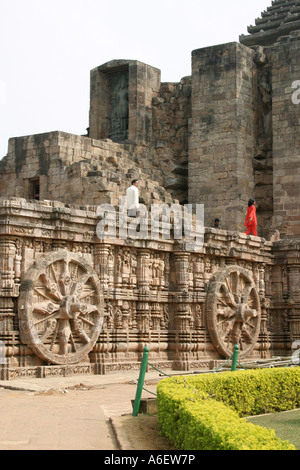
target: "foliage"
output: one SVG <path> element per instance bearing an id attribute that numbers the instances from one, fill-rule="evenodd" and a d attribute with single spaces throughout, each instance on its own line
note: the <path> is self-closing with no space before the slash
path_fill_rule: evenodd
<path id="1" fill-rule="evenodd" d="M 300 404 L 300 368 L 281 368 L 279 369 L 264 369 L 234 372 L 216 373 L 166 379 L 159 383 L 157 395 L 159 423 L 161 431 L 178 449 L 192 450 L 211 449 L 228 449 L 277 450 L 296 449 L 289 442 L 280 440 L 273 430 L 262 428 L 246 421 L 241 417 L 298 408 Z"/>

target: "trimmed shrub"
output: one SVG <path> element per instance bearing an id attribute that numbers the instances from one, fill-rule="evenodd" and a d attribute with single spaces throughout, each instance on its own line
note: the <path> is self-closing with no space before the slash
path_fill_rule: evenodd
<path id="1" fill-rule="evenodd" d="M 165 379 L 158 384 L 157 394 L 159 423 L 161 431 L 178 449 L 193 450 L 229 449 L 234 450 L 242 449 L 257 450 L 279 450 L 296 449 L 293 445 L 278 438 L 273 430 L 266 429 L 245 421 L 241 417 L 269 412 L 282 411 L 299 407 L 300 401 L 300 368 L 283 368 L 281 369 L 268 369 L 210 374 Z"/>
<path id="2" fill-rule="evenodd" d="M 211 397 L 226 404 L 236 411 L 237 411 L 240 417 L 276 412 L 284 411 L 300 407 L 300 368 L 296 367 L 294 368 L 281 368 L 249 370 L 239 371 L 235 373 L 229 372 L 182 377 L 176 379 L 178 384 L 182 383 Z"/>

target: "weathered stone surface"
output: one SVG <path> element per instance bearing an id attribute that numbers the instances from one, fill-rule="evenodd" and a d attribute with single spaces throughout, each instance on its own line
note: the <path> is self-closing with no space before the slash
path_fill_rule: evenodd
<path id="1" fill-rule="evenodd" d="M 1 357 L 3 378 L 8 379 L 22 375 L 41 376 L 72 373 L 100 373 L 139 366 L 143 347 L 150 345 L 151 363 L 184 370 L 214 366 L 229 356 L 235 343 L 239 344 L 241 357 L 265 357 L 290 354 L 292 342 L 300 340 L 300 197 L 300 133 L 300 51 L 299 0 L 275 0 L 241 41 L 192 51 L 192 74 L 176 83 L 160 83 L 160 70 L 137 61 L 113 60 L 91 71 L 89 134 L 82 136 L 53 132 L 10 139 L 8 153 L 0 162 L 0 338 L 5 348 L 5 357 Z M 147 237 L 120 236 L 124 219 L 135 230 L 134 220 L 118 213 L 117 205 L 133 178 L 140 180 L 140 200 L 150 213 L 151 204 L 204 204 L 205 224 L 204 244 L 198 252 L 189 239 L 178 240 L 175 235 L 174 215 L 155 231 L 151 232 L 149 218 Z M 247 201 L 251 196 L 257 200 L 258 238 L 243 234 Z M 108 203 L 110 216 L 116 215 L 116 224 L 103 240 L 97 237 L 97 228 L 100 218 L 97 207 Z M 222 230 L 211 228 L 218 217 Z"/>

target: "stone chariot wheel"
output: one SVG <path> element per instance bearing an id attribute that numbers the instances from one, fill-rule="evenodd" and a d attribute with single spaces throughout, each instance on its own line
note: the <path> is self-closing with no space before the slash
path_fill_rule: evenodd
<path id="1" fill-rule="evenodd" d="M 206 303 L 206 317 L 207 325 L 213 344 L 220 354 L 225 357 L 230 357 L 236 344 L 239 346 L 239 357 L 247 357 L 253 349 L 257 341 L 260 329 L 260 323 L 261 317 L 259 296 L 254 281 L 250 272 L 238 266 L 230 266 L 215 274 L 209 285 Z"/>
<path id="2" fill-rule="evenodd" d="M 20 340 L 31 349 L 43 360 L 53 364 L 75 364 L 87 360 L 87 356 L 96 343 L 101 330 L 104 312 L 104 302 L 96 273 L 84 260 L 81 256 L 66 251 L 51 253 L 36 261 L 26 273 L 22 281 L 19 302 Z"/>

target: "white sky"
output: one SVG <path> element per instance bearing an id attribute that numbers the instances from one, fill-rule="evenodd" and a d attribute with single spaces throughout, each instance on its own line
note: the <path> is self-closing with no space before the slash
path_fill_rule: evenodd
<path id="1" fill-rule="evenodd" d="M 127 59 L 138 60 L 160 69 L 162 81 L 178 82 L 183 77 L 191 74 L 191 51 L 200 48 L 239 40 L 239 34 L 247 34 L 247 26 L 255 23 L 255 19 L 272 4 L 270 0 L 150 0 L 23 0 L 0 0 L 0 160 L 7 152 L 8 138 L 58 130 L 80 135 L 85 133 L 88 126 L 90 70 L 110 60 L 117 59 Z"/>

